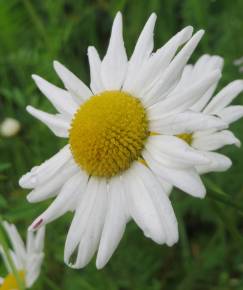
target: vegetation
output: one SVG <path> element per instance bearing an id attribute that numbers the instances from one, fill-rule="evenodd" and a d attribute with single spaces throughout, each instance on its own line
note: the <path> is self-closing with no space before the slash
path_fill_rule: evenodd
<path id="1" fill-rule="evenodd" d="M 55 153 L 64 143 L 57 138 L 42 124 L 26 113 L 25 106 L 29 104 L 51 112 L 53 109 L 43 95 L 38 91 L 31 78 L 31 74 L 36 73 L 56 84 L 61 85 L 52 67 L 53 60 L 57 59 L 88 83 L 87 47 L 95 44 L 102 56 L 108 43 L 111 24 L 117 10 L 122 10 L 124 17 L 124 36 L 128 53 L 130 55 L 138 35 L 150 13 L 154 11 L 159 15 L 155 35 L 156 47 L 160 46 L 181 28 L 191 24 L 195 29 L 204 28 L 207 33 L 190 61 L 194 61 L 203 53 L 220 54 L 226 60 L 220 87 L 235 79 L 242 77 L 232 62 L 243 55 L 243 43 L 242 39 L 243 25 L 242 15 L 243 4 L 241 0 L 230 1 L 226 0 L 162 0 L 141 1 L 129 0 L 65 0 L 54 1 L 50 0 L 0 0 L 0 123 L 7 117 L 12 117 L 20 121 L 22 129 L 18 135 L 12 138 L 0 138 L 0 213 L 2 218 L 17 224 L 22 236 L 25 236 L 27 227 L 36 216 L 46 207 L 48 203 L 29 204 L 25 197 L 27 193 L 18 187 L 18 178 L 36 164 L 40 163 Z M 223 150 L 233 161 L 233 166 L 228 172 L 205 175 L 208 192 L 205 200 L 198 200 L 174 189 L 172 196 L 172 200 L 179 223 L 180 231 L 180 242 L 171 248 L 157 245 L 144 237 L 142 233 L 133 223 L 129 224 L 121 244 L 109 263 L 103 270 L 97 271 L 93 262 L 83 270 L 72 270 L 63 264 L 63 250 L 67 231 L 72 215 L 67 215 L 47 226 L 46 255 L 41 276 L 33 289 L 68 290 L 80 289 L 85 290 L 157 290 L 161 289 L 192 290 L 243 290 L 243 221 L 243 184 L 242 180 L 243 160 L 242 150 L 231 146 Z M 243 119 L 231 127 L 233 131 L 242 141 Z M 0 266 L 0 276 L 6 273 L 1 261 Z M 242 94 L 237 100 L 237 104 L 243 104 Z"/>

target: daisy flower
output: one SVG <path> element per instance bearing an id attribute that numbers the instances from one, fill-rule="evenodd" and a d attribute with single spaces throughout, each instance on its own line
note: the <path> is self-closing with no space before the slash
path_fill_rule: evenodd
<path id="1" fill-rule="evenodd" d="M 174 36 L 163 46 L 153 53 L 153 31 L 157 15 L 152 14 L 145 25 L 138 39 L 132 54 L 128 61 L 123 39 L 121 13 L 117 13 L 113 24 L 109 44 L 106 54 L 102 61 L 94 47 L 88 47 L 88 55 L 90 70 L 90 88 L 59 62 L 54 61 L 54 68 L 64 85 L 65 89 L 59 88 L 34 74 L 33 78 L 41 92 L 47 97 L 57 110 L 57 114 L 50 114 L 28 106 L 27 111 L 46 125 L 58 137 L 68 139 L 68 144 L 55 155 L 20 178 L 20 184 L 23 188 L 32 189 L 28 197 L 29 202 L 38 202 L 52 197 L 56 197 L 51 206 L 33 222 L 29 229 L 35 230 L 59 217 L 68 211 L 74 211 L 74 216 L 66 240 L 64 255 L 65 262 L 73 268 L 83 268 L 97 251 L 96 267 L 101 269 L 107 262 L 115 250 L 121 239 L 128 221 L 132 218 L 148 238 L 160 244 L 171 246 L 178 241 L 178 231 L 176 218 L 167 194 L 171 184 L 194 196 L 204 198 L 205 188 L 195 167 L 208 164 L 208 157 L 193 148 L 183 140 L 175 136 L 184 133 L 215 128 L 220 129 L 225 127 L 225 123 L 219 118 L 188 110 L 192 105 L 197 102 L 220 77 L 220 69 L 215 69 L 200 79 L 174 92 L 176 85 L 180 80 L 182 71 L 203 35 L 202 29 L 193 35 L 191 26 L 186 27 Z"/>
<path id="2" fill-rule="evenodd" d="M 16 269 L 17 269 L 19 275 L 23 280 L 26 288 L 30 288 L 34 283 L 37 279 L 39 275 L 42 262 L 44 255 L 43 251 L 44 243 L 45 231 L 45 227 L 41 228 L 35 235 L 33 232 L 28 231 L 27 236 L 27 240 L 26 247 L 15 226 L 5 221 L 2 224 L 10 241 L 12 246 L 12 250 L 10 250 L 10 254 Z M 9 265 L 8 260 L 4 253 L 4 252 L 0 245 L 0 256 L 2 255 L 3 260 L 9 273 L 5 278 L 0 278 L 0 290 L 7 290 L 18 289 L 17 282 L 11 270 L 11 266 Z"/>
<path id="3" fill-rule="evenodd" d="M 234 144 L 239 147 L 241 143 L 230 130 L 220 130 L 212 127 L 210 130 L 196 130 L 190 133 L 186 132 L 178 136 L 186 141 L 191 146 L 204 154 L 210 161 L 208 164 L 196 166 L 199 173 L 205 173 L 213 171 L 225 171 L 230 167 L 232 163 L 230 159 L 222 154 L 216 153 L 215 151 L 227 145 Z M 213 96 L 219 81 L 215 81 L 205 94 L 201 98 L 201 99 L 192 106 L 191 110 L 195 112 L 202 112 L 202 114 L 210 116 L 217 116 L 223 120 L 227 125 L 227 126 L 241 118 L 243 115 L 243 106 L 239 105 L 230 105 L 233 100 L 243 91 L 243 80 L 235 80 L 227 85 L 214 96 Z M 223 66 L 223 59 L 218 56 L 203 55 L 194 65 L 187 65 L 184 69 L 182 76 L 176 88 L 177 91 L 191 83 L 196 82 L 216 69 L 222 70 Z"/>

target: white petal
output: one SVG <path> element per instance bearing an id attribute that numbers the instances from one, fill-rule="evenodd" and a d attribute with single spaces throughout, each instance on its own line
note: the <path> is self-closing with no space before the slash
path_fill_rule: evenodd
<path id="1" fill-rule="evenodd" d="M 136 174 L 138 179 L 140 179 L 146 188 L 157 211 L 159 218 L 164 230 L 166 236 L 165 241 L 168 246 L 171 246 L 178 241 L 178 227 L 176 218 L 170 201 L 166 193 L 161 188 L 160 184 L 152 173 L 149 169 L 140 163 L 136 163 Z M 139 196 L 139 191 L 138 194 Z"/>
<path id="2" fill-rule="evenodd" d="M 55 196 L 58 195 L 59 192 L 64 183 L 70 178 L 78 172 L 80 171 L 80 168 L 71 160 L 58 170 L 58 171 L 55 175 L 51 177 L 51 179 L 34 188 L 27 196 L 27 200 L 32 203 L 35 202 L 39 202 Z"/>
<path id="3" fill-rule="evenodd" d="M 224 131 L 217 132 L 210 134 L 205 134 L 201 135 L 200 132 L 194 134 L 192 146 L 197 149 L 200 150 L 211 151 L 219 149 L 226 145 L 230 145 L 234 144 L 239 147 L 240 145 L 240 141 L 236 138 L 232 132 L 227 130 L 222 130 Z"/>
<path id="4" fill-rule="evenodd" d="M 160 79 L 162 73 L 168 65 L 175 54 L 180 45 L 184 44 L 191 37 L 192 33 L 192 27 L 188 26 L 178 33 L 172 38 L 161 48 L 155 52 L 138 72 L 134 83 L 132 87 L 128 90 L 134 94 L 143 98 L 144 98 L 146 102 L 146 92 L 155 83 Z"/>
<path id="5" fill-rule="evenodd" d="M 185 142 L 179 138 L 174 136 L 158 135 L 156 136 L 150 136 L 145 145 L 145 147 L 152 155 L 157 157 L 155 159 L 161 162 L 165 165 L 164 160 L 171 159 L 169 167 L 177 167 L 175 163 L 181 164 L 188 167 L 194 166 L 200 164 L 207 164 L 209 160 L 200 152 L 194 149 Z"/>
<path id="6" fill-rule="evenodd" d="M 88 50 L 88 55 L 90 70 L 90 86 L 94 94 L 96 94 L 100 92 L 105 90 L 102 82 L 101 75 L 101 61 L 97 51 L 95 48 L 96 47 L 89 47 Z"/>
<path id="7" fill-rule="evenodd" d="M 182 169 L 171 168 L 163 166 L 162 163 L 161 163 L 156 160 L 156 156 L 153 156 L 146 150 L 143 151 L 143 156 L 146 162 L 156 176 L 160 176 L 168 182 L 172 184 L 174 186 L 179 188 L 189 194 L 196 197 L 202 198 L 204 197 L 206 193 L 205 188 L 195 169 L 191 168 L 188 168 L 184 170 Z"/>
<path id="8" fill-rule="evenodd" d="M 42 122 L 57 136 L 63 138 L 67 138 L 68 136 L 68 132 L 70 125 L 70 123 L 57 115 L 50 114 L 37 109 L 31 106 L 27 106 L 27 111 L 33 116 Z"/>
<path id="9" fill-rule="evenodd" d="M 155 206 L 147 189 L 143 181 L 141 176 L 137 173 L 138 162 L 135 162 L 131 168 L 124 173 L 124 183 L 126 190 L 126 195 L 127 203 L 129 210 L 131 216 L 139 227 L 143 230 L 145 236 L 150 238 L 158 244 L 162 244 L 166 242 L 166 234 L 157 211 Z M 146 166 L 140 165 L 145 168 L 146 171 Z M 152 182 L 150 182 L 148 186 L 150 186 Z M 162 192 L 162 186 L 161 189 Z"/>
<path id="10" fill-rule="evenodd" d="M 211 101 L 207 106 L 204 111 L 205 113 L 210 114 L 215 114 L 219 113 L 222 109 L 229 105 L 237 95 L 241 93 L 243 89 L 243 81 L 241 80 L 237 80 L 232 82 L 222 89 Z"/>
<path id="11" fill-rule="evenodd" d="M 228 170 L 231 166 L 232 164 L 231 160 L 227 157 L 221 154 L 214 152 L 205 152 L 206 156 L 210 159 L 210 163 L 207 165 L 196 166 L 197 171 L 201 174 L 207 173 L 210 172 L 220 172 Z"/>
<path id="12" fill-rule="evenodd" d="M 114 20 L 109 44 L 106 54 L 102 62 L 101 67 L 101 76 L 104 86 L 106 90 L 119 90 L 123 84 L 127 67 L 127 57 L 123 39 L 122 30 L 122 16 L 120 12 L 118 12 Z"/>
<path id="13" fill-rule="evenodd" d="M 204 33 L 204 31 L 200 30 L 194 35 L 180 51 L 175 57 L 170 64 L 159 81 L 158 82 L 149 93 L 148 101 L 146 102 L 146 106 L 150 106 L 155 103 L 164 98 L 164 94 L 168 91 L 177 79 L 178 77 L 181 73 L 183 68 L 187 62 L 202 37 Z"/>
<path id="14" fill-rule="evenodd" d="M 73 116 L 73 115 L 76 111 L 78 108 L 77 104 L 73 101 L 72 96 L 67 91 L 55 86 L 42 78 L 36 75 L 32 75 L 32 77 L 40 91 L 44 94 L 57 110 L 61 113 L 66 114 L 69 116 Z"/>
<path id="15" fill-rule="evenodd" d="M 226 123 L 220 119 L 216 117 L 207 115 L 202 113 L 197 113 L 189 111 L 184 112 L 167 117 L 162 116 L 153 120 L 153 115 L 151 114 L 149 125 L 150 125 L 150 131 L 159 133 L 164 134 L 172 134 L 174 135 L 182 133 L 192 133 L 196 131 L 209 129 L 213 128 L 222 129 L 227 127 Z"/>
<path id="16" fill-rule="evenodd" d="M 164 100 L 148 108 L 149 119 L 158 119 L 162 115 L 163 116 L 169 115 L 173 113 L 178 113 L 190 108 L 208 89 L 216 80 L 220 78 L 221 74 L 220 70 L 216 70 L 209 74 L 204 78 L 193 84 L 181 92 L 170 95 Z"/>
<path id="17" fill-rule="evenodd" d="M 233 105 L 235 106 L 229 106 L 223 109 L 219 112 L 216 114 L 220 117 L 227 123 L 230 124 L 238 120 L 243 117 L 243 106 L 237 105 L 239 106 Z"/>
<path id="18" fill-rule="evenodd" d="M 103 178 L 101 181 L 100 179 L 91 177 L 88 183 L 87 189 L 84 195 L 80 205 L 76 212 L 68 233 L 66 242 L 65 247 L 64 258 L 65 262 L 71 267 L 76 268 L 82 268 L 89 262 L 97 248 L 104 222 L 105 215 L 107 203 L 107 187 L 106 182 Z M 73 264 L 70 260 L 70 258 L 74 252 L 78 246 L 78 255 L 76 260 Z"/>
<path id="19" fill-rule="evenodd" d="M 76 202 L 77 206 L 82 195 L 86 187 L 88 177 L 84 172 L 79 171 L 78 173 L 73 176 L 65 183 L 57 197 L 47 209 L 44 213 L 43 213 L 34 221 L 30 227 L 30 230 L 35 230 L 44 225 L 51 222 L 56 219 L 63 215 L 71 209 L 73 202 Z"/>
<path id="20" fill-rule="evenodd" d="M 152 13 L 145 25 L 138 39 L 133 53 L 129 61 L 126 79 L 123 86 L 123 90 L 128 91 L 130 91 L 130 88 L 133 83 L 134 78 L 136 77 L 138 68 L 140 68 L 142 65 L 149 57 L 152 52 L 154 46 L 153 33 L 154 28 L 156 20 L 157 17 L 155 13 Z"/>
<path id="21" fill-rule="evenodd" d="M 60 63 L 56 61 L 54 61 L 54 68 L 56 72 L 60 78 L 62 80 L 65 87 L 72 95 L 76 96 L 77 99 L 79 99 L 79 104 L 86 100 L 91 96 L 92 96 L 92 92 L 90 90 L 81 80 L 65 67 Z"/>
<path id="22" fill-rule="evenodd" d="M 122 237 L 125 230 L 126 224 L 128 220 L 126 205 L 125 200 L 124 186 L 122 181 L 119 176 L 112 178 L 109 183 L 108 201 L 108 207 L 105 219 L 104 228 L 102 233 L 99 247 L 97 256 L 96 265 L 99 270 L 104 267 L 111 257 L 113 253 L 117 247 Z"/>
<path id="23" fill-rule="evenodd" d="M 50 179 L 65 163 L 71 159 L 72 155 L 69 148 L 69 145 L 67 145 L 63 148 L 57 153 L 54 156 L 47 160 L 39 166 L 33 167 L 30 172 L 29 172 L 21 177 L 19 181 L 20 186 L 24 188 L 33 188 L 39 185 L 40 185 Z"/>
<path id="24" fill-rule="evenodd" d="M 15 254 L 18 260 L 22 262 L 20 263 L 24 263 L 26 259 L 26 251 L 24 243 L 17 230 L 15 226 L 15 225 L 7 223 L 9 222 L 4 221 L 3 224 L 5 230 L 11 243 Z"/>

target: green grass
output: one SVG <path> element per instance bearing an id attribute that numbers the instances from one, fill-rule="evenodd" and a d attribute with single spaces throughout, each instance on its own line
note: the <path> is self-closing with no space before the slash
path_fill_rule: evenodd
<path id="1" fill-rule="evenodd" d="M 16 137 L 8 139 L 0 138 L 0 213 L 2 217 L 17 224 L 24 237 L 27 225 L 46 207 L 47 203 L 28 204 L 25 198 L 26 193 L 18 187 L 18 178 L 29 169 L 54 154 L 63 144 L 46 127 L 26 113 L 25 106 L 30 104 L 45 110 L 53 110 L 43 95 L 38 91 L 30 77 L 31 73 L 37 73 L 52 82 L 61 85 L 52 68 L 52 61 L 56 59 L 62 62 L 80 77 L 88 83 L 87 46 L 94 44 L 103 55 L 108 43 L 111 24 L 117 10 L 124 12 L 124 35 L 128 54 L 132 52 L 137 37 L 150 12 L 155 11 L 158 15 L 155 37 L 157 48 L 183 27 L 190 24 L 196 29 L 202 28 L 206 30 L 206 34 L 196 51 L 191 61 L 195 61 L 202 53 L 219 54 L 225 59 L 224 72 L 220 87 L 233 80 L 242 77 L 231 62 L 243 55 L 243 22 L 242 17 L 243 1 L 210 0 L 164 0 L 138 1 L 130 0 L 96 1 L 72 0 L 66 1 L 0 0 L 0 122 L 6 117 L 14 117 L 21 122 L 22 130 Z M 243 159 L 242 150 L 231 146 L 223 150 L 233 161 L 234 165 L 228 172 L 206 175 L 205 180 L 209 192 L 205 200 L 197 200 L 178 191 L 173 191 L 172 198 L 180 228 L 180 242 L 173 247 L 159 246 L 144 237 L 141 232 L 133 223 L 129 224 L 125 235 L 118 249 L 107 266 L 101 271 L 96 270 L 93 262 L 83 270 L 75 271 L 65 266 L 63 262 L 63 248 L 71 214 L 63 217 L 48 226 L 46 245 L 46 256 L 41 277 L 32 289 L 89 290 L 158 290 L 162 289 L 171 290 L 243 290 L 243 221 L 243 183 L 242 179 Z M 243 120 L 232 126 L 233 132 L 242 140 Z M 5 274 L 2 262 L 0 268 L 0 276 Z M 237 100 L 237 104 L 243 104 L 242 94 Z"/>

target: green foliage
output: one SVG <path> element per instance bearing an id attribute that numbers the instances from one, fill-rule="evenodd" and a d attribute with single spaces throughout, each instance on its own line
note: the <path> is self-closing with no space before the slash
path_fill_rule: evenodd
<path id="1" fill-rule="evenodd" d="M 111 24 L 116 11 L 120 9 L 124 15 L 124 35 L 128 53 L 131 53 L 138 35 L 149 14 L 154 10 L 158 15 L 157 27 L 155 33 L 156 47 L 160 46 L 182 27 L 190 24 L 197 29 L 204 28 L 207 33 L 193 56 L 192 62 L 202 53 L 219 54 L 225 58 L 224 74 L 220 86 L 241 77 L 231 62 L 243 54 L 243 43 L 242 39 L 243 25 L 242 15 L 243 4 L 241 0 L 230 1 L 226 0 L 182 0 L 153 0 L 149 1 L 121 0 L 61 0 L 57 1 L 19 0 L 0 0 L 0 122 L 6 117 L 14 117 L 21 122 L 22 130 L 17 136 L 7 139 L 0 138 L 0 213 L 2 217 L 17 224 L 24 237 L 28 224 L 46 207 L 48 203 L 28 204 L 25 198 L 26 193 L 18 188 L 18 178 L 34 165 L 38 164 L 55 153 L 64 143 L 50 133 L 48 129 L 25 112 L 25 105 L 30 104 L 49 111 L 53 110 L 43 95 L 38 91 L 30 77 L 32 73 L 36 73 L 57 84 L 61 85 L 52 68 L 52 61 L 57 58 L 85 81 L 89 81 L 86 52 L 89 45 L 96 45 L 102 56 L 107 46 Z M 72 216 L 67 215 L 48 226 L 46 246 L 46 256 L 41 277 L 32 289 L 107 290 L 158 290 L 162 289 L 191 290 L 243 290 L 243 239 L 242 234 L 243 193 L 242 172 L 243 166 L 242 149 L 229 147 L 223 150 L 233 161 L 234 165 L 227 173 L 209 174 L 206 180 L 209 195 L 203 200 L 197 200 L 179 192 L 173 192 L 173 202 L 180 225 L 180 242 L 173 247 L 159 246 L 144 237 L 141 232 L 133 223 L 129 224 L 125 235 L 117 251 L 105 269 L 97 271 L 93 263 L 83 270 L 75 271 L 63 265 L 63 251 L 67 230 Z M 234 125 L 232 129 L 238 137 L 242 139 L 243 120 Z M 243 104 L 242 96 L 237 99 L 237 104 Z M 0 263 L 0 274 L 5 272 Z"/>

